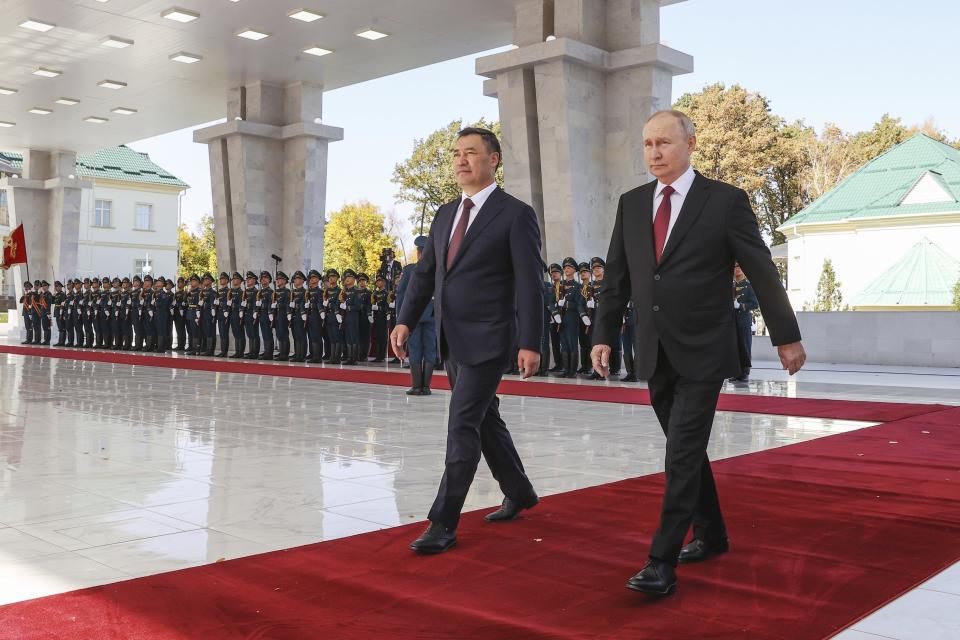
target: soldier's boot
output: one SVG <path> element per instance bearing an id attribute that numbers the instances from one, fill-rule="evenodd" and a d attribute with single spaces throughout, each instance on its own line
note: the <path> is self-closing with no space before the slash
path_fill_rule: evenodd
<path id="1" fill-rule="evenodd" d="M 567 378 L 572 379 L 577 377 L 577 352 L 572 352 L 567 355 L 568 359 L 568 363 L 566 372 L 564 377 Z"/>
<path id="2" fill-rule="evenodd" d="M 584 349 L 581 347 L 579 350 L 579 354 L 580 366 L 576 369 L 576 373 L 581 374 L 588 373 L 589 369 L 589 359 L 586 354 Z M 577 364 L 575 360 L 574 366 L 575 368 Z"/>
<path id="3" fill-rule="evenodd" d="M 239 337 L 235 337 L 234 351 L 233 355 L 227 356 L 231 359 L 238 359 L 244 357 L 245 349 L 245 336 L 241 336 Z"/>
<path id="4" fill-rule="evenodd" d="M 331 352 L 330 363 L 336 365 L 341 364 L 342 356 L 342 351 L 343 347 L 341 343 L 334 343 L 331 347 Z"/>
<path id="5" fill-rule="evenodd" d="M 206 337 L 206 350 L 203 355 L 210 357 L 215 356 L 216 337 Z"/>
<path id="6" fill-rule="evenodd" d="M 128 334 L 124 338 L 124 350 L 129 351 L 132 349 L 133 336 Z"/>
<path id="7" fill-rule="evenodd" d="M 224 358 L 228 357 L 229 345 L 229 336 L 221 336 L 221 346 L 220 351 L 216 356 Z"/>
<path id="8" fill-rule="evenodd" d="M 308 358 L 308 354 L 309 344 L 307 340 L 301 340 L 300 342 L 299 355 L 298 353 L 299 362 L 308 362 L 310 358 Z"/>
<path id="9" fill-rule="evenodd" d="M 65 341 L 66 339 L 66 335 L 65 331 L 58 331 L 58 342 L 54 344 L 54 346 L 61 347 L 66 345 Z"/>
<path id="10" fill-rule="evenodd" d="M 627 373 L 628 374 L 621 379 L 622 382 L 636 382 L 637 379 L 634 368 L 634 359 L 632 353 L 624 352 L 623 356 L 624 364 Z"/>
<path id="11" fill-rule="evenodd" d="M 555 377 L 566 377 L 566 373 L 568 366 L 568 358 L 569 354 L 562 352 L 560 354 L 560 363 L 559 361 L 560 370 L 557 372 Z"/>
<path id="12" fill-rule="evenodd" d="M 361 364 L 369 362 L 369 351 L 370 347 L 369 342 L 365 342 L 360 344 L 357 359 Z"/>
<path id="13" fill-rule="evenodd" d="M 317 342 L 312 342 L 310 346 L 312 356 L 309 360 L 309 362 L 314 363 L 321 363 L 321 359 L 322 353 L 321 343 Z"/>
<path id="14" fill-rule="evenodd" d="M 263 349 L 262 353 L 259 357 L 260 360 L 265 360 L 270 361 L 274 360 L 274 344 L 272 339 L 268 341 L 263 341 Z"/>
<path id="15" fill-rule="evenodd" d="M 546 353 L 541 353 L 540 363 L 537 372 L 533 375 L 538 376 L 547 376 L 547 365 L 549 357 L 549 351 Z"/>
<path id="16" fill-rule="evenodd" d="M 305 343 L 300 340 L 294 340 L 294 355 L 290 359 L 291 362 L 296 362 L 301 363 L 306 361 L 305 355 Z"/>
<path id="17" fill-rule="evenodd" d="M 434 363 L 425 363 L 423 370 L 423 376 L 421 388 L 421 395 L 432 395 L 431 386 L 432 378 L 434 370 Z"/>
<path id="18" fill-rule="evenodd" d="M 424 368 L 421 363 L 411 364 L 412 387 L 406 391 L 406 395 L 415 396 L 419 396 L 423 395 Z"/>
<path id="19" fill-rule="evenodd" d="M 279 340 L 278 343 L 278 352 L 276 360 L 281 361 L 289 361 L 290 341 L 288 340 Z"/>

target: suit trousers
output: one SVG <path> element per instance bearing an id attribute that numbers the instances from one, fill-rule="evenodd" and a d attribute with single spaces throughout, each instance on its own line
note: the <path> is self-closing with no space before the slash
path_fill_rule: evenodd
<path id="1" fill-rule="evenodd" d="M 659 527 L 653 538 L 649 557 L 675 566 L 686 535 L 692 523 L 695 537 L 709 543 L 718 542 L 727 536 L 714 479 L 706 451 L 723 380 L 709 381 L 697 381 L 686 378 L 677 373 L 660 345 L 655 372 L 648 382 L 652 405 L 667 439 L 665 459 L 665 471 L 666 481 Z"/>
<path id="2" fill-rule="evenodd" d="M 495 394 L 505 369 L 502 361 L 475 365 L 463 365 L 453 360 L 449 354 L 444 354 L 444 364 L 452 392 L 449 409 L 447 447 L 444 472 L 436 499 L 428 516 L 431 521 L 455 529 L 482 454 L 505 496 L 520 503 L 527 503 L 535 494 L 505 423 L 499 413 L 499 399 Z"/>

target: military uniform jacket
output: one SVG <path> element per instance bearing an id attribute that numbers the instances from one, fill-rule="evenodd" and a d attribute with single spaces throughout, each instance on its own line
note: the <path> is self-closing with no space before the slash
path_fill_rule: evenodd
<path id="1" fill-rule="evenodd" d="M 752 311 L 759 308 L 759 301 L 749 281 L 746 279 L 734 282 L 734 295 L 736 302 L 739 302 L 739 308 L 735 309 L 735 313 L 737 325 L 743 327 L 751 327 L 753 323 L 753 316 Z"/>
<path id="2" fill-rule="evenodd" d="M 374 317 L 386 320 L 389 311 L 388 300 L 388 293 L 386 289 L 375 289 L 371 292 L 370 301 L 370 310 Z"/>
<path id="3" fill-rule="evenodd" d="M 49 292 L 41 292 L 35 295 L 36 304 L 39 312 L 42 317 L 49 317 L 50 313 L 50 309 L 53 302 L 53 295 Z"/>
<path id="4" fill-rule="evenodd" d="M 201 289 L 201 297 L 200 301 L 201 317 L 205 322 L 214 321 L 216 312 L 218 297 L 218 291 L 212 287 Z"/>
<path id="5" fill-rule="evenodd" d="M 188 318 L 193 321 L 198 323 L 200 320 L 200 314 L 202 309 L 201 304 L 201 290 L 198 288 L 193 288 L 186 294 L 188 314 Z"/>
<path id="6" fill-rule="evenodd" d="M 579 322 L 579 317 L 580 303 L 582 299 L 581 292 L 582 286 L 577 280 L 561 280 L 556 306 L 563 322 Z"/>
<path id="7" fill-rule="evenodd" d="M 300 316 L 300 319 L 305 322 L 307 318 L 307 309 L 306 305 L 307 297 L 307 290 L 301 287 L 292 289 L 290 293 L 291 299 L 290 305 L 291 307 L 291 315 Z"/>
<path id="8" fill-rule="evenodd" d="M 225 317 L 231 320 L 237 320 L 241 318 L 244 310 L 242 304 L 244 297 L 244 290 L 240 287 L 230 287 L 227 292 L 225 307 L 220 311 L 227 314 Z"/>
<path id="9" fill-rule="evenodd" d="M 275 318 L 282 316 L 285 316 L 286 320 L 289 321 L 291 316 L 290 299 L 290 289 L 285 286 L 283 287 L 278 287 L 275 291 L 273 307 L 274 308 Z"/>
<path id="10" fill-rule="evenodd" d="M 323 289 L 319 287 L 311 287 L 307 289 L 305 305 L 311 322 L 321 322 L 325 316 L 325 311 L 323 297 Z"/>
<path id="11" fill-rule="evenodd" d="M 339 302 L 339 308 L 344 317 L 351 317 L 358 318 L 362 310 L 362 302 L 359 295 L 359 290 L 355 287 L 350 288 L 344 288 L 342 291 L 344 299 Z"/>
<path id="12" fill-rule="evenodd" d="M 242 313 L 244 321 L 248 323 L 256 323 L 258 316 L 258 304 L 259 293 L 256 286 L 243 288 L 243 297 L 239 303 Z"/>
<path id="13" fill-rule="evenodd" d="M 327 289 L 327 309 L 328 319 L 333 318 L 339 323 L 343 323 L 344 313 L 344 309 L 340 309 L 341 299 L 340 301 L 342 290 L 338 285 Z"/>
<path id="14" fill-rule="evenodd" d="M 34 295 L 32 291 L 22 294 L 20 301 L 23 317 L 31 317 L 34 312 L 33 308 L 34 300 Z"/>
<path id="15" fill-rule="evenodd" d="M 66 308 L 65 304 L 66 300 L 66 294 L 62 291 L 52 294 L 52 303 L 54 310 L 54 317 L 63 321 L 66 317 Z"/>
<path id="16" fill-rule="evenodd" d="M 361 322 L 370 319 L 372 312 L 372 291 L 368 289 L 362 289 L 356 288 L 356 294 L 359 311 L 361 318 Z"/>
<path id="17" fill-rule="evenodd" d="M 213 302 L 213 308 L 215 312 L 215 316 L 218 321 L 229 317 L 229 307 L 227 306 L 229 295 L 230 287 L 221 287 L 216 290 L 216 293 Z"/>
<path id="18" fill-rule="evenodd" d="M 600 297 L 600 293 L 602 286 L 602 281 L 593 281 L 586 286 L 581 288 L 580 313 L 581 317 L 588 317 L 592 322 L 597 309 L 601 303 Z M 585 290 L 586 295 L 583 294 Z"/>
<path id="19" fill-rule="evenodd" d="M 274 293 L 273 289 L 269 287 L 259 289 L 257 296 L 257 307 L 259 314 L 259 319 L 261 323 L 268 322 L 272 323 L 274 319 Z"/>

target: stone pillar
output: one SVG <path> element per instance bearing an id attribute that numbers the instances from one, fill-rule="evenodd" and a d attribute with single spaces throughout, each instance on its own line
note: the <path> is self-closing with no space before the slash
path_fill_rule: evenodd
<path id="1" fill-rule="evenodd" d="M 228 119 L 226 123 L 195 131 L 194 141 L 207 144 L 209 148 L 215 229 L 219 268 L 223 271 L 273 269 L 272 254 L 282 257 L 281 269 L 289 273 L 298 269 L 322 268 L 328 143 L 343 139 L 343 129 L 321 124 L 323 90 L 321 86 L 302 82 L 283 87 L 257 82 L 232 90 L 228 99 Z"/>
<path id="2" fill-rule="evenodd" d="M 671 107 L 672 76 L 693 71 L 692 57 L 659 44 L 660 6 L 677 0 L 523 0 L 517 3 L 513 50 L 477 59 L 477 73 L 485 77 L 484 94 L 499 99 L 503 138 L 506 190 L 531 203 L 541 217 L 545 259 L 558 262 L 568 255 L 584 261 L 595 255 L 605 256 L 620 194 L 649 180 L 643 160 L 642 128 L 647 117 L 657 110 Z"/>
<path id="3" fill-rule="evenodd" d="M 11 231 L 23 223 L 30 278 L 34 280 L 47 280 L 52 285 L 55 279 L 63 280 L 75 276 L 77 268 L 82 189 L 92 187 L 92 182 L 76 179 L 76 153 L 71 151 L 54 151 L 28 150 L 24 153 L 22 177 L 8 177 L 0 182 L 0 188 L 6 188 Z M 8 270 L 8 276 L 14 279 L 16 300 L 22 295 L 22 284 L 26 280 L 28 269 L 22 264 Z M 19 307 L 16 317 L 11 312 L 10 321 L 20 323 Z"/>

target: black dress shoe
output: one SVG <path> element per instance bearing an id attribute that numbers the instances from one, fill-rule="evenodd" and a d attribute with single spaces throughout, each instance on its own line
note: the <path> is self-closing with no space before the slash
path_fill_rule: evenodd
<path id="1" fill-rule="evenodd" d="M 515 520 L 521 511 L 532 508 L 537 505 L 539 500 L 535 494 L 531 499 L 521 503 L 515 502 L 509 498 L 505 498 L 500 509 L 485 516 L 484 520 L 488 522 L 507 522 Z"/>
<path id="2" fill-rule="evenodd" d="M 634 374 L 630 373 L 622 378 L 620 382 L 637 382 L 638 380 L 636 376 Z"/>
<path id="3" fill-rule="evenodd" d="M 729 543 L 726 537 L 720 542 L 715 544 L 711 544 L 699 539 L 694 539 L 687 545 L 681 549 L 678 558 L 678 562 L 682 564 L 687 564 L 699 562 L 706 560 L 715 555 L 726 553 L 729 549 Z"/>
<path id="4" fill-rule="evenodd" d="M 668 596 L 674 592 L 677 582 L 675 571 L 671 565 L 651 559 L 644 568 L 627 582 L 627 588 L 635 591 L 658 596 Z"/>
<path id="5" fill-rule="evenodd" d="M 438 554 L 446 551 L 453 547 L 456 543 L 456 530 L 448 528 L 438 523 L 431 523 L 421 536 L 410 544 L 410 548 L 421 554 Z"/>

